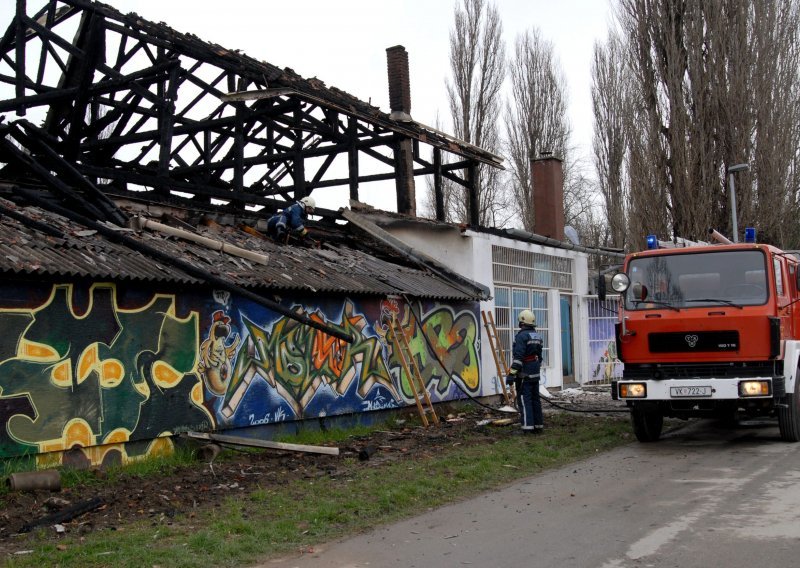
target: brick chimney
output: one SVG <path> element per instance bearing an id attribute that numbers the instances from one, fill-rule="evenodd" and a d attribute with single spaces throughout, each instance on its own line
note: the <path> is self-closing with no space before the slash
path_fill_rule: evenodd
<path id="1" fill-rule="evenodd" d="M 548 153 L 542 153 L 542 157 L 531 160 L 531 175 L 533 187 L 534 222 L 534 230 L 536 234 L 563 241 L 564 236 L 563 181 L 562 161 Z"/>
<path id="2" fill-rule="evenodd" d="M 386 48 L 387 56 L 387 64 L 390 104 L 391 111 L 390 118 L 397 121 L 412 122 L 411 114 L 410 79 L 408 54 L 402 45 Z M 415 186 L 413 170 L 413 149 L 412 142 L 408 137 L 396 141 L 394 150 L 397 209 L 398 213 L 416 217 Z"/>
<path id="3" fill-rule="evenodd" d="M 386 49 L 387 55 L 387 68 L 388 74 L 391 117 L 396 120 L 407 121 L 411 121 L 411 106 L 409 65 L 408 54 L 403 46 L 399 45 Z"/>

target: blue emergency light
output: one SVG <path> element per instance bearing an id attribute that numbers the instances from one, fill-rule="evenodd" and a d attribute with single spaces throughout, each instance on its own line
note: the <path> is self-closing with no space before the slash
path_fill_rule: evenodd
<path id="1" fill-rule="evenodd" d="M 658 240 L 656 235 L 652 234 L 646 237 L 647 248 L 650 249 L 657 249 L 658 247 Z"/>
<path id="2" fill-rule="evenodd" d="M 756 231 L 754 227 L 746 227 L 744 234 L 744 241 L 747 243 L 756 243 Z"/>

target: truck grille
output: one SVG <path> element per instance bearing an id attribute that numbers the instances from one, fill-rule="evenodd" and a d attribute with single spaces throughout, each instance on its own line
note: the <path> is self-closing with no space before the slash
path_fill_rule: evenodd
<path id="1" fill-rule="evenodd" d="M 731 330 L 729 331 L 714 331 L 708 332 L 694 331 L 684 332 L 652 333 L 648 335 L 648 345 L 651 353 L 701 352 L 737 351 L 740 344 L 738 331 Z"/>
<path id="2" fill-rule="evenodd" d="M 625 364 L 623 372 L 623 380 L 639 380 L 652 379 L 659 380 L 672 379 L 745 377 L 777 377 L 783 375 L 783 360 L 764 362 L 743 362 L 718 364 Z"/>

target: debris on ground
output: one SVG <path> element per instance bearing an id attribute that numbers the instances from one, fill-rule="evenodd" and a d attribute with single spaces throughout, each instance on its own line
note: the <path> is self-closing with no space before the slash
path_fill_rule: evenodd
<path id="1" fill-rule="evenodd" d="M 439 426 L 424 428 L 401 419 L 395 421 L 394 430 L 378 430 L 346 440 L 335 455 L 277 449 L 258 452 L 245 451 L 217 440 L 207 440 L 223 449 L 220 455 L 215 451 L 201 455 L 196 462 L 158 475 L 121 474 L 116 481 L 63 488 L 56 495 L 46 490 L 9 492 L 0 497 L 0 558 L 28 552 L 33 539 L 59 539 L 66 533 L 82 534 L 98 530 L 120 530 L 126 525 L 146 519 L 155 524 L 167 524 L 189 522 L 204 510 L 213 510 L 235 494 L 282 485 L 288 477 L 313 480 L 321 477 L 344 478 L 355 468 L 378 467 L 387 462 L 426 455 L 457 443 L 462 446 L 485 444 L 509 436 L 518 429 L 518 415 L 489 410 L 466 402 L 446 414 Z M 609 387 L 572 389 L 551 392 L 553 401 L 564 409 L 623 410 L 625 404 L 610 400 Z M 543 401 L 545 420 L 548 414 L 566 412 Z"/>

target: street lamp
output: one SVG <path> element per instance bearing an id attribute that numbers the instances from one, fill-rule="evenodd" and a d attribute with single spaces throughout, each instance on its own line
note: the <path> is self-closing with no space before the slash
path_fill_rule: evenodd
<path id="1" fill-rule="evenodd" d="M 739 243 L 738 234 L 738 229 L 736 205 L 736 201 L 734 177 L 733 173 L 749 170 L 749 164 L 745 163 L 741 163 L 728 167 L 727 171 L 729 175 L 730 202 L 732 222 L 733 238 L 734 243 Z"/>

